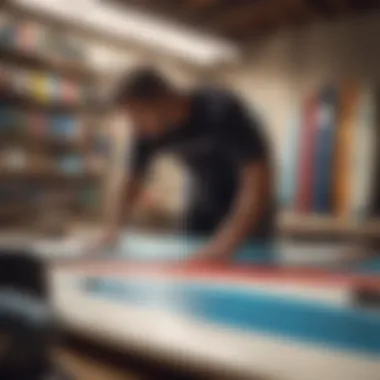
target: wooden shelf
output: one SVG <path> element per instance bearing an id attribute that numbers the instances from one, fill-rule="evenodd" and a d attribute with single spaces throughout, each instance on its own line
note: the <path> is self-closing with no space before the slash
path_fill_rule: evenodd
<path id="1" fill-rule="evenodd" d="M 28 109 L 45 111 L 51 113 L 89 113 L 93 114 L 97 113 L 106 112 L 109 108 L 107 105 L 95 102 L 91 103 L 89 102 L 80 104 L 76 103 L 54 102 L 42 102 L 27 95 L 21 95 L 14 93 L 12 89 L 6 89 L 2 88 L 0 91 L 0 103 L 3 105 L 13 106 L 28 110 Z"/>
<path id="2" fill-rule="evenodd" d="M 29 151 L 31 150 L 57 152 L 89 152 L 92 148 L 93 144 L 89 141 L 85 141 L 78 139 L 72 139 L 60 137 L 40 137 L 31 135 L 24 131 L 17 132 L 5 133 L 0 132 L 0 147 L 2 148 L 11 146 L 26 147 Z"/>
<path id="3" fill-rule="evenodd" d="M 102 175 L 93 173 L 82 173 L 74 174 L 66 173 L 61 171 L 47 170 L 8 170 L 0 169 L 0 181 L 7 180 L 35 180 L 47 182 L 54 181 L 62 181 L 66 182 L 68 181 L 81 183 L 86 182 L 90 182 L 100 180 L 102 177 Z"/>
<path id="4" fill-rule="evenodd" d="M 95 90 L 105 78 L 100 72 L 90 67 L 91 63 L 87 63 L 84 57 L 72 57 L 65 58 L 64 54 L 29 50 L 21 49 L 16 46 L 1 44 L 0 49 L 0 60 L 5 67 L 5 72 L 8 67 L 33 73 L 52 74 L 66 84 L 73 82 L 73 86 L 78 86 L 78 96 L 67 97 L 55 96 L 48 91 L 40 96 L 27 87 L 24 92 L 16 92 L 7 78 L 7 73 L 3 72 L 0 85 L 0 105 L 8 106 L 21 113 L 25 111 L 36 111 L 47 116 L 63 114 L 79 117 L 85 117 L 84 134 L 76 139 L 66 139 L 60 136 L 37 136 L 32 134 L 26 123 L 4 134 L 0 133 L 0 151 L 5 147 L 20 147 L 30 153 L 30 157 L 22 168 L 17 169 L 6 167 L 5 161 L 0 161 L 0 183 L 9 180 L 24 189 L 28 189 L 28 185 L 35 185 L 48 193 L 52 190 L 72 193 L 78 205 L 65 209 L 69 213 L 74 213 L 75 218 L 84 217 L 94 219 L 98 212 L 88 205 L 85 198 L 76 193 L 80 187 L 88 184 L 96 188 L 104 186 L 100 181 L 106 180 L 106 173 L 94 166 L 85 166 L 86 172 L 70 173 L 63 171 L 56 161 L 57 155 L 64 153 L 77 153 L 84 157 L 88 158 L 91 165 L 92 153 L 96 154 L 96 142 L 91 132 L 95 123 L 99 123 L 102 115 L 112 111 L 111 107 L 104 101 L 95 96 Z M 5 204 L 3 209 L 4 221 L 13 219 L 22 223 L 33 206 L 24 204 L 23 200 L 17 204 Z M 32 20 L 35 18 L 28 11 L 19 13 L 13 6 L 9 0 L 4 2 L 6 12 L 12 11 L 13 18 L 20 18 L 21 22 L 26 19 Z M 65 33 L 70 29 L 70 33 L 75 32 L 70 28 L 64 28 L 59 24 L 59 20 L 51 20 L 47 25 L 57 33 Z M 44 205 L 38 205 L 36 211 L 51 210 L 43 194 Z M 52 205 L 58 202 L 53 195 L 51 199 Z"/>
<path id="5" fill-rule="evenodd" d="M 380 219 L 369 219 L 364 221 L 351 219 L 346 219 L 333 216 L 317 215 L 302 215 L 286 212 L 280 214 L 278 220 L 278 228 L 281 234 L 286 235 L 309 236 L 345 236 L 355 238 L 380 238 Z"/>
<path id="6" fill-rule="evenodd" d="M 29 212 L 37 206 L 31 204 L 29 204 L 31 203 L 26 201 L 24 202 L 14 202 L 3 204 L 6 202 L 0 201 L 0 212 L 1 216 L 12 214 L 24 214 L 27 212 Z"/>
<path id="7" fill-rule="evenodd" d="M 39 69 L 58 73 L 65 77 L 72 78 L 78 80 L 87 81 L 96 80 L 100 75 L 82 63 L 73 61 L 71 62 L 66 62 L 62 59 L 52 59 L 37 53 L 24 51 L 12 47 L 0 46 L 0 61 L 25 67 L 26 66 L 33 69 Z"/>

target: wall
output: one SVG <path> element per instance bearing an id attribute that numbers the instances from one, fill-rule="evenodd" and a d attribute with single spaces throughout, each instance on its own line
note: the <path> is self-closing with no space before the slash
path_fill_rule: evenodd
<path id="1" fill-rule="evenodd" d="M 380 13 L 330 22 L 319 23 L 293 31 L 283 32 L 252 44 L 250 51 L 243 64 L 229 71 L 221 73 L 220 80 L 232 87 L 243 95 L 248 102 L 259 111 L 268 128 L 268 132 L 274 144 L 277 162 L 280 158 L 280 152 L 289 121 L 294 110 L 295 100 L 314 87 L 333 82 L 340 82 L 351 79 L 369 82 L 380 80 L 380 45 L 378 41 L 380 34 Z"/>
<path id="2" fill-rule="evenodd" d="M 216 80 L 232 88 L 243 96 L 254 110 L 258 112 L 263 120 L 274 148 L 274 154 L 279 167 L 281 163 L 281 149 L 292 116 L 296 109 L 297 100 L 314 88 L 327 83 L 344 81 L 352 79 L 367 82 L 379 80 L 380 46 L 378 39 L 380 32 L 380 13 L 329 22 L 321 22 L 295 30 L 282 32 L 254 42 L 250 46 L 243 63 L 229 69 L 225 68 L 220 70 Z M 156 180 L 151 187 L 169 210 L 176 211 L 180 210 L 183 190 L 186 185 L 175 162 L 164 160 L 157 163 Z M 190 70 L 178 64 L 170 66 L 167 61 L 162 66 L 168 74 L 176 73 L 176 81 L 185 86 L 192 86 L 202 81 L 202 73 Z M 136 58 L 129 61 L 136 62 Z"/>

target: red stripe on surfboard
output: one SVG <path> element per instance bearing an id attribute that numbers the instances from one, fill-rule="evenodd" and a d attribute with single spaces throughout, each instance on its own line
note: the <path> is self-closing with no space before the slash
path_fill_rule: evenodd
<path id="1" fill-rule="evenodd" d="M 256 283 L 269 281 L 274 284 L 283 283 L 302 284 L 309 285 L 316 284 L 320 286 L 363 286 L 380 290 L 380 276 L 364 274 L 346 273 L 313 268 L 282 268 L 250 266 L 212 265 L 205 265 L 201 266 L 197 265 L 175 264 L 159 264 L 131 263 L 123 261 L 89 261 L 85 262 L 72 264 L 56 264 L 56 270 L 86 275 L 105 276 L 124 276 L 128 275 L 139 276 L 151 276 L 177 278 L 188 280 L 217 281 L 223 281 L 226 283 Z"/>

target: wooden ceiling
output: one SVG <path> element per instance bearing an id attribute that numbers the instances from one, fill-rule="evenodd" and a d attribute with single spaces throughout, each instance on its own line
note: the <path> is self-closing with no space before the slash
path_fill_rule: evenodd
<path id="1" fill-rule="evenodd" d="M 112 1 L 142 10 L 151 14 L 156 15 L 188 25 L 197 27 L 202 30 L 236 41 L 245 42 L 258 36 L 276 31 L 284 27 L 290 27 L 310 22 L 316 19 L 339 17 L 346 14 L 368 11 L 380 7 L 380 0 L 112 0 Z"/>

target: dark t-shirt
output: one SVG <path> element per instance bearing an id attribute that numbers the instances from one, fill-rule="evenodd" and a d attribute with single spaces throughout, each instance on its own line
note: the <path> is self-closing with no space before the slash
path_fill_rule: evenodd
<path id="1" fill-rule="evenodd" d="M 138 139 L 135 143 L 132 158 L 132 172 L 139 177 L 144 174 L 149 163 L 156 153 L 168 152 L 175 155 L 187 168 L 192 179 L 191 184 L 191 198 L 188 211 L 185 219 L 188 229 L 194 233 L 205 234 L 212 233 L 230 210 L 237 190 L 239 170 L 243 165 L 253 162 L 267 162 L 269 158 L 268 146 L 258 123 L 239 100 L 229 93 L 216 89 L 203 89 L 195 92 L 192 97 L 190 113 L 186 122 L 156 139 Z M 252 237 L 267 238 L 272 232 L 273 211 L 270 205 L 267 212 L 259 225 L 252 233 Z"/>

